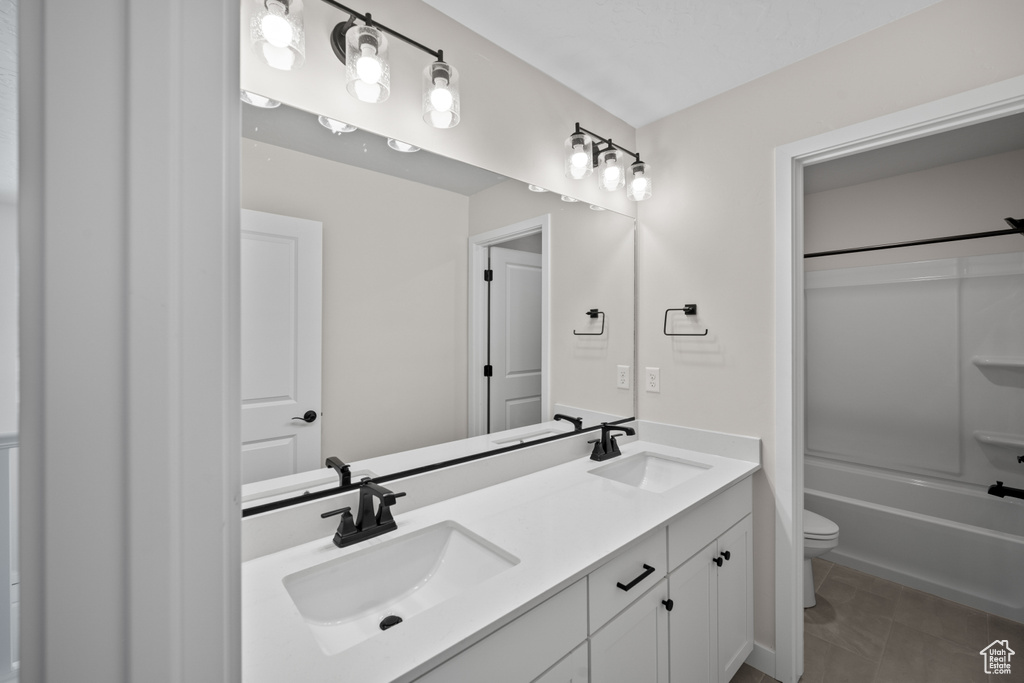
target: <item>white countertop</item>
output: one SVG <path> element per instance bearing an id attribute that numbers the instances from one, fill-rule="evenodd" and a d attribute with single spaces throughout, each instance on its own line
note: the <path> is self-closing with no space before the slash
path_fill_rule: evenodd
<path id="1" fill-rule="evenodd" d="M 623 455 L 611 461 L 595 462 L 586 457 L 396 516 L 398 530 L 341 550 L 327 537 L 245 562 L 242 568 L 242 670 L 245 683 L 292 681 L 411 681 L 591 572 L 617 550 L 758 470 L 756 463 L 636 440 L 622 447 Z M 398 627 L 382 632 L 332 657 L 324 653 L 285 588 L 282 579 L 295 572 L 390 540 L 449 519 L 517 557 L 519 563 L 439 604 L 409 618 Z M 707 472 L 662 493 L 653 493 L 586 472 L 645 450 L 709 466 Z"/>

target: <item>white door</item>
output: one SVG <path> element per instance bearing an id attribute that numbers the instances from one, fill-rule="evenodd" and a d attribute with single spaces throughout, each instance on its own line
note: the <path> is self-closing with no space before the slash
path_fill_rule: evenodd
<path id="1" fill-rule="evenodd" d="M 489 433 L 539 423 L 542 418 L 541 412 L 542 346 L 541 335 L 542 313 L 542 262 L 540 254 L 495 247 L 490 247 L 490 268 L 492 272 L 490 295 L 490 362 L 492 374 L 489 380 Z"/>
<path id="2" fill-rule="evenodd" d="M 321 467 L 321 367 L 322 225 L 318 222 L 243 209 L 241 213 L 241 300 L 242 482 L 248 483 Z M 308 413 L 313 421 L 300 420 Z"/>

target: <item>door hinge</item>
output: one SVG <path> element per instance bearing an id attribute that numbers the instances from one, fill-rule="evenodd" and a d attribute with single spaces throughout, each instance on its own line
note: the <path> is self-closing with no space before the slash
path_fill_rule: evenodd
<path id="1" fill-rule="evenodd" d="M 489 282 L 493 281 L 493 270 L 491 269 L 486 269 L 484 272 L 484 281 Z"/>
<path id="2" fill-rule="evenodd" d="M 487 377 L 492 377 L 493 373 L 493 369 L 492 365 L 488 364 L 484 366 L 484 376 Z"/>

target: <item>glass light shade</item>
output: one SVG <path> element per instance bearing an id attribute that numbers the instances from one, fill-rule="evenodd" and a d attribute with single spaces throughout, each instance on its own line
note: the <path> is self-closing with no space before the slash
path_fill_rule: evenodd
<path id="1" fill-rule="evenodd" d="M 591 204 L 590 203 L 589 208 L 594 211 L 602 211 L 606 210 L 605 208 L 595 204 Z"/>
<path id="2" fill-rule="evenodd" d="M 567 178 L 580 179 L 589 176 L 593 171 L 593 141 L 590 135 L 581 132 L 577 133 L 573 132 L 565 141 L 565 174 Z"/>
<path id="3" fill-rule="evenodd" d="M 320 115 L 318 118 L 319 123 L 333 133 L 338 135 L 351 132 L 357 130 L 356 126 L 330 118 L 326 116 Z"/>
<path id="4" fill-rule="evenodd" d="M 293 70 L 301 67 L 305 59 L 305 38 L 301 3 L 294 0 L 265 0 L 262 9 L 252 16 L 250 23 L 250 40 L 253 51 L 262 61 L 274 68 L 282 70 Z"/>
<path id="5" fill-rule="evenodd" d="M 548 192 L 548 190 L 540 186 L 532 184 L 528 184 L 528 188 L 531 192 L 542 193 Z"/>
<path id="6" fill-rule="evenodd" d="M 384 33 L 373 26 L 353 25 L 346 33 L 346 75 L 348 92 L 359 100 L 368 103 L 380 103 L 387 99 L 390 93 L 390 67 L 388 59 L 388 42 Z"/>
<path id="7" fill-rule="evenodd" d="M 460 106 L 459 77 L 456 69 L 443 61 L 437 61 L 427 66 L 423 73 L 423 97 L 422 108 L 424 121 L 436 128 L 452 128 L 460 122 Z"/>
<path id="8" fill-rule="evenodd" d="M 613 191 L 622 188 L 625 184 L 624 154 L 616 148 L 610 148 L 599 153 L 597 171 L 599 188 L 609 191 Z"/>
<path id="9" fill-rule="evenodd" d="M 643 162 L 637 161 L 630 166 L 629 173 L 629 179 L 626 191 L 628 198 L 634 201 L 644 201 L 652 196 L 653 183 L 649 173 L 649 166 Z"/>
<path id="10" fill-rule="evenodd" d="M 569 203 L 575 203 L 579 201 L 579 200 L 570 196 L 566 195 L 561 195 L 561 201 Z"/>
<path id="11" fill-rule="evenodd" d="M 414 145 L 392 138 L 388 138 L 387 144 L 391 149 L 405 153 L 411 153 L 420 151 L 420 148 Z"/>
<path id="12" fill-rule="evenodd" d="M 243 89 L 240 92 L 240 98 L 242 102 L 259 108 L 272 109 L 281 105 L 281 102 Z"/>

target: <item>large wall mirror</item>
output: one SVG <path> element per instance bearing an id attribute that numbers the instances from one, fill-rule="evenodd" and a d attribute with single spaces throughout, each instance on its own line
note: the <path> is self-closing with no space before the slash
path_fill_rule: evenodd
<path id="1" fill-rule="evenodd" d="M 365 131 L 331 132 L 314 114 L 284 105 L 270 109 L 244 105 L 241 174 L 243 304 L 243 451 L 243 479 L 246 483 L 320 467 L 330 455 L 355 464 L 379 456 L 551 420 L 557 410 L 585 416 L 586 427 L 603 417 L 634 416 L 634 221 L 631 217 L 529 188 L 526 179 L 512 179 L 443 156 L 444 150 L 400 152 L 387 139 Z M 490 322 L 471 312 L 474 292 L 487 292 L 484 272 L 470 274 L 470 263 L 490 254 L 491 270 L 507 272 L 508 286 L 490 288 Z M 498 389 L 483 377 L 486 363 L 499 375 L 534 385 Z M 312 395 L 298 387 L 306 378 L 300 364 L 320 353 Z M 298 441 L 312 434 L 315 443 L 300 454 Z M 628 367 L 628 387 L 620 386 L 620 366 Z M 475 348 L 490 335 L 490 352 Z M 306 343 L 319 334 L 320 345 Z M 506 351 L 496 346 L 508 338 Z"/>

